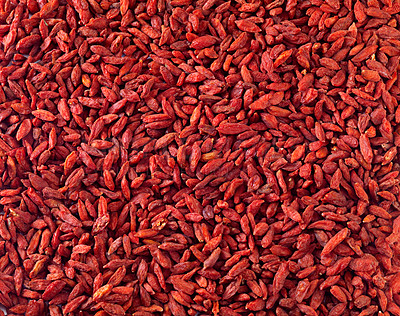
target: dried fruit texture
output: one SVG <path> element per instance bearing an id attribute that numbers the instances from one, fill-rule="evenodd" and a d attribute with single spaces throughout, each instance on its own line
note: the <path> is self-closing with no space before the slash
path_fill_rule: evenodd
<path id="1" fill-rule="evenodd" d="M 0 0 L 0 303 L 10 315 L 177 315 L 257 315 L 400 315 L 400 162 L 397 148 L 400 144 L 399 73 L 400 43 L 400 4 L 398 0 L 312 0 L 308 1 L 140 0 Z"/>

